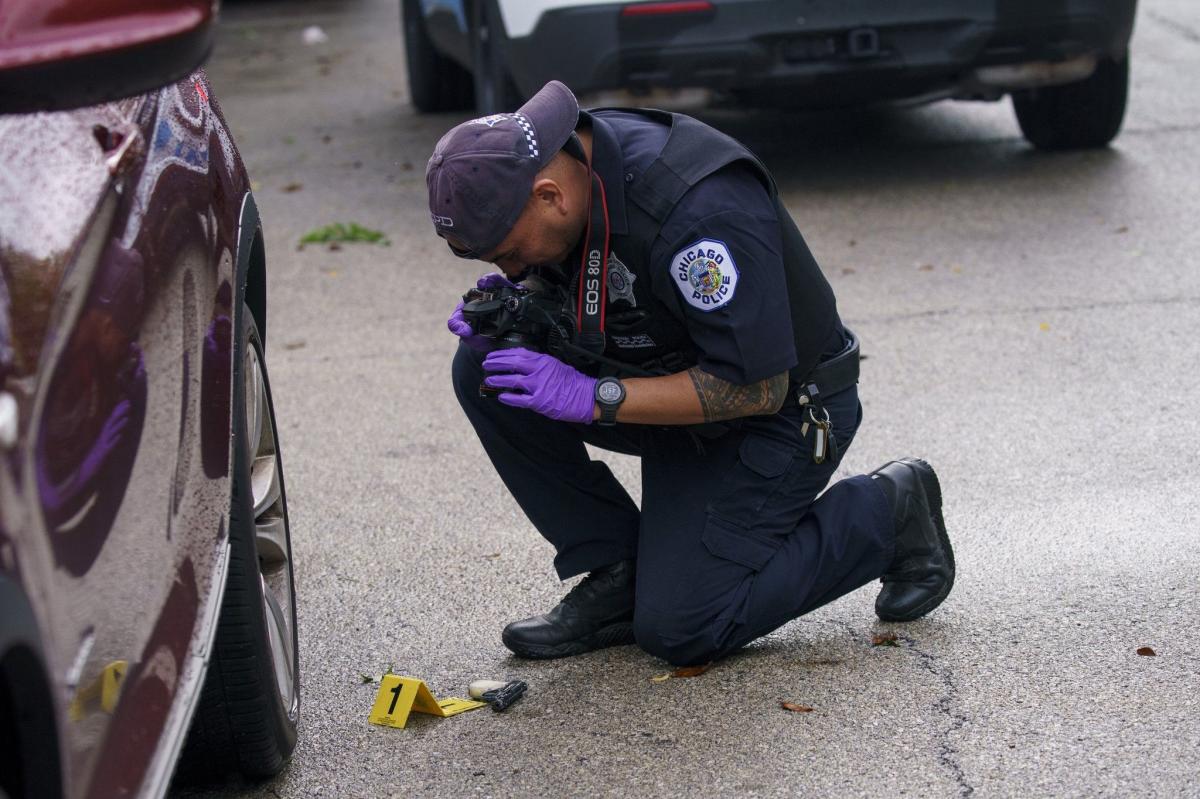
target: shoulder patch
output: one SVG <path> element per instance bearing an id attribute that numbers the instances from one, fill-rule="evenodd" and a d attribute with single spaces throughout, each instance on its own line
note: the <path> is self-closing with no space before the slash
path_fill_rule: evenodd
<path id="1" fill-rule="evenodd" d="M 734 297 L 739 273 L 726 245 L 718 240 L 702 239 L 677 252 L 672 260 L 671 269 L 674 280 L 685 300 L 691 305 L 702 311 L 709 312 L 725 306 Z"/>

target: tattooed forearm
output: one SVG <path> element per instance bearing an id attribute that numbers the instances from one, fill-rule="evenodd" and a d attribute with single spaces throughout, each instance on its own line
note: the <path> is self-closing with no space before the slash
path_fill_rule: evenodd
<path id="1" fill-rule="evenodd" d="M 699 398 L 705 421 L 711 422 L 749 416 L 775 413 L 781 407 L 786 396 L 788 385 L 788 375 L 783 373 L 750 385 L 742 386 L 719 379 L 693 367 L 688 372 Z"/>

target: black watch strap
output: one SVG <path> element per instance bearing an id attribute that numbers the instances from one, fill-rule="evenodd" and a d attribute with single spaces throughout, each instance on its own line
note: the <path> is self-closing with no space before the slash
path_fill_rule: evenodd
<path id="1" fill-rule="evenodd" d="M 616 424 L 616 418 L 618 411 L 626 396 L 625 387 L 617 377 L 602 377 L 597 382 L 595 392 L 595 399 L 600 409 L 600 416 L 596 423 L 601 426 L 612 426 Z"/>

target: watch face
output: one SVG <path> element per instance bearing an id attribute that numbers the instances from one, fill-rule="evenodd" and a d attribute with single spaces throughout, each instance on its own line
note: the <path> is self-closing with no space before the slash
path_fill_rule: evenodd
<path id="1" fill-rule="evenodd" d="M 622 385 L 615 381 L 607 381 L 602 383 L 598 387 L 598 397 L 602 402 L 613 403 L 620 401 L 623 395 Z"/>

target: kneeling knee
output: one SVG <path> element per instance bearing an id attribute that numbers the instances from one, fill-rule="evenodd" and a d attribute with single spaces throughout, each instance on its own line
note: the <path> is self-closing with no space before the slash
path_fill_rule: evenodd
<path id="1" fill-rule="evenodd" d="M 717 653 L 708 624 L 686 624 L 651 611 L 639 612 L 634 617 L 634 637 L 640 648 L 676 667 L 705 664 L 714 659 Z"/>

